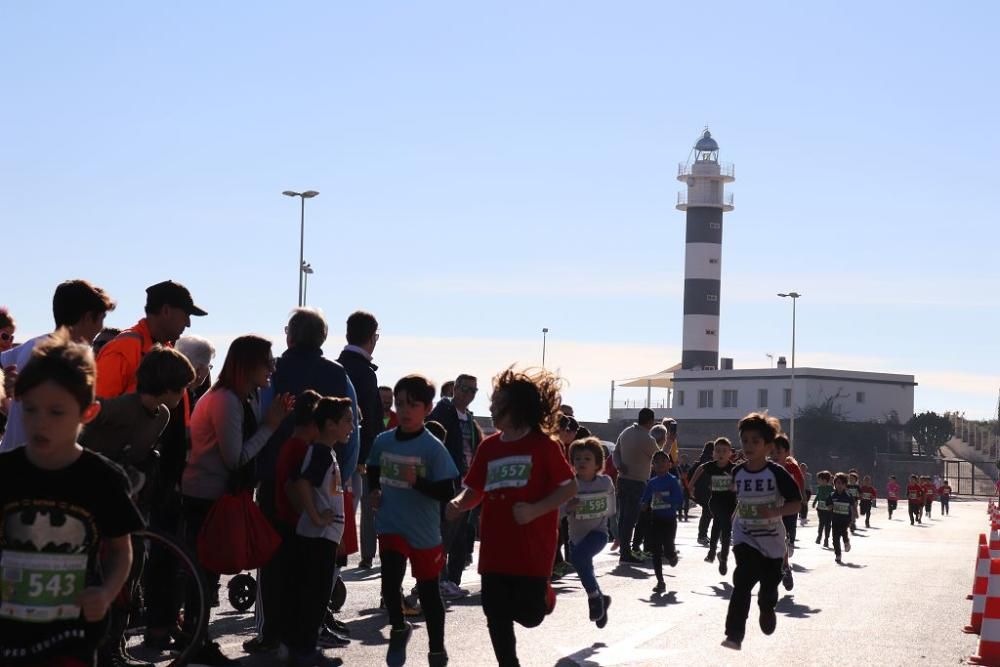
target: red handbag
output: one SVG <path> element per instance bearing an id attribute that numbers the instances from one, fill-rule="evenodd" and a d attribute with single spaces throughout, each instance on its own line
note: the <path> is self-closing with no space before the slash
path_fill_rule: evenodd
<path id="1" fill-rule="evenodd" d="M 252 490 L 225 495 L 215 502 L 209 511 L 198 535 L 197 548 L 198 560 L 207 571 L 217 574 L 235 574 L 261 567 L 269 562 L 281 544 L 281 537 L 253 501 Z"/>

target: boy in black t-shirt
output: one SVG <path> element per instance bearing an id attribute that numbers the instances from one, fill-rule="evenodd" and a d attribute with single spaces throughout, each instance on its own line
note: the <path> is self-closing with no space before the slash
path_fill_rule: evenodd
<path id="1" fill-rule="evenodd" d="M 711 530 L 710 549 L 705 561 L 710 563 L 715 561 L 717 549 L 721 538 L 721 549 L 719 553 L 719 571 L 722 576 L 727 574 L 732 528 L 732 515 L 736 507 L 736 494 L 734 490 L 732 474 L 735 467 L 731 461 L 732 455 L 732 444 L 727 438 L 721 437 L 713 444 L 713 460 L 705 463 L 698 467 L 691 478 L 691 485 L 695 485 L 703 475 L 707 475 L 710 482 L 710 491 L 709 506 L 714 519 Z"/>
<path id="2" fill-rule="evenodd" d="M 826 499 L 826 505 L 831 514 L 834 550 L 836 563 L 841 563 L 841 540 L 843 540 L 844 550 L 849 552 L 851 547 L 848 530 L 856 514 L 856 499 L 847 492 L 848 478 L 844 473 L 837 473 L 834 478 L 834 492 Z"/>
<path id="3" fill-rule="evenodd" d="M 128 482 L 121 470 L 102 457 L 81 447 L 76 441 L 81 425 L 93 419 L 100 408 L 94 401 L 95 366 L 90 348 L 58 333 L 37 347 L 16 381 L 15 392 L 23 407 L 27 446 L 0 455 L 0 568 L 4 585 L 0 591 L 0 665 L 51 664 L 80 667 L 93 665 L 97 646 L 105 632 L 108 608 L 127 578 L 132 560 L 130 533 L 142 528 L 142 520 L 128 493 Z"/>

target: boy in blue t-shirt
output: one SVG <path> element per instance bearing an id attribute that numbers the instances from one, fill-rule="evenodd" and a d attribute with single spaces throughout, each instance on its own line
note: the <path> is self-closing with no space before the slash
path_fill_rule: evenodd
<path id="1" fill-rule="evenodd" d="M 651 512 L 649 519 L 647 541 L 652 547 L 654 570 L 657 580 L 653 593 L 664 593 L 665 585 L 662 572 L 662 557 L 666 552 L 668 562 L 672 568 L 677 564 L 675 541 L 677 527 L 676 512 L 684 504 L 684 495 L 678 478 L 670 474 L 671 462 L 667 452 L 658 449 L 652 457 L 653 477 L 648 481 L 640 502 L 643 510 Z"/>
<path id="2" fill-rule="evenodd" d="M 441 531 L 441 503 L 452 499 L 459 473 L 449 453 L 442 443 L 424 429 L 424 420 L 431 413 L 435 391 L 434 385 L 421 375 L 410 375 L 401 379 L 394 388 L 398 423 L 398 428 L 383 433 L 376 438 L 367 462 L 367 470 L 372 506 L 376 508 L 376 529 L 380 549 L 382 594 L 391 624 L 387 661 L 388 667 L 398 667 L 406 662 L 406 646 L 412 633 L 412 626 L 404 620 L 401 587 L 408 558 L 417 584 L 418 595 L 426 620 L 429 643 L 428 661 L 431 667 L 443 667 L 449 661 L 444 645 L 444 611 L 438 581 L 444 562 Z"/>

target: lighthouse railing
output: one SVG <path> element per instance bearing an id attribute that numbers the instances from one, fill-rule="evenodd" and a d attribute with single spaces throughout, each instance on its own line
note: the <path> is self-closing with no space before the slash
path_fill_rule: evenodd
<path id="1" fill-rule="evenodd" d="M 689 176 L 696 175 L 693 171 L 694 163 L 683 162 L 678 164 L 678 178 L 685 178 Z M 728 178 L 735 179 L 735 165 L 732 163 L 718 163 L 720 171 L 720 176 Z"/>

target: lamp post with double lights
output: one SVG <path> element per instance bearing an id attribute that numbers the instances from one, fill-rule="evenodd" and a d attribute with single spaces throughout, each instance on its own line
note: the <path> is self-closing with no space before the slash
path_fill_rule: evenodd
<path id="1" fill-rule="evenodd" d="M 795 435 L 795 367 L 796 325 L 796 302 L 802 295 L 794 291 L 787 293 L 780 293 L 776 296 L 783 298 L 791 298 L 793 307 L 792 320 L 792 340 L 791 363 L 791 399 L 790 436 L 794 447 Z"/>
<path id="2" fill-rule="evenodd" d="M 301 201 L 300 226 L 300 254 L 298 266 L 298 300 L 297 305 L 301 308 L 304 304 L 304 276 L 303 267 L 305 266 L 304 255 L 304 210 L 305 200 L 317 196 L 319 192 L 312 190 L 308 190 L 301 192 L 286 190 L 282 194 L 289 197 L 299 197 Z"/>

